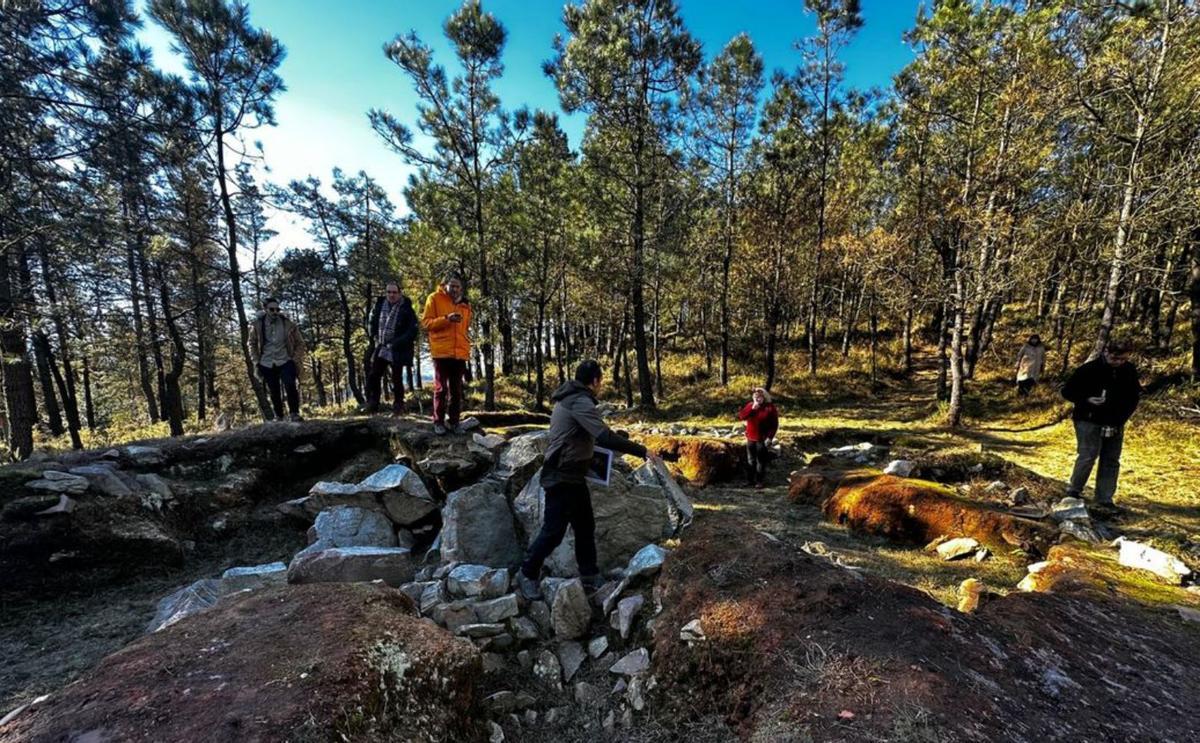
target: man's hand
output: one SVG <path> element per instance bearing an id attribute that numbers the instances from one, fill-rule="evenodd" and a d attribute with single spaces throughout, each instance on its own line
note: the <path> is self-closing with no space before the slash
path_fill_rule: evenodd
<path id="1" fill-rule="evenodd" d="M 1088 403 L 1094 406 L 1101 406 L 1106 402 L 1106 398 L 1103 396 L 1093 396 L 1086 399 Z"/>
<path id="2" fill-rule="evenodd" d="M 462 318 L 462 313 L 454 312 L 447 315 L 447 319 L 451 322 L 456 323 L 461 322 Z"/>

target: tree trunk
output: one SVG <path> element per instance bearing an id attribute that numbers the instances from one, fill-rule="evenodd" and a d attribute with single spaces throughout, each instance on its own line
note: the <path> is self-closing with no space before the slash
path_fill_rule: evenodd
<path id="1" fill-rule="evenodd" d="M 1192 336 L 1192 355 L 1191 364 L 1193 381 L 1200 382 L 1200 226 L 1192 231 L 1191 260 L 1188 295 L 1190 300 L 1190 313 Z"/>
<path id="2" fill-rule="evenodd" d="M 217 157 L 216 173 L 227 232 L 226 248 L 231 289 L 231 294 L 236 312 L 243 363 L 261 415 L 264 420 L 271 420 L 272 411 L 264 386 L 258 378 L 250 350 L 249 326 L 242 293 L 238 254 L 237 222 L 228 188 L 228 171 L 225 163 L 224 128 L 220 104 L 216 110 L 214 135 Z"/>
<path id="3" fill-rule="evenodd" d="M 82 356 L 85 412 L 87 426 L 90 431 L 96 430 L 96 416 L 92 392 L 90 362 L 89 358 L 86 354 Z"/>
<path id="4" fill-rule="evenodd" d="M 180 380 L 184 367 L 185 347 L 183 338 L 171 309 L 167 284 L 162 266 L 158 264 L 156 269 L 164 320 L 171 343 L 171 358 L 170 369 L 166 371 L 164 378 L 163 410 L 169 423 L 171 437 L 184 435 L 184 415 L 183 400 Z"/>
<path id="5" fill-rule="evenodd" d="M 955 271 L 955 294 L 953 298 L 952 316 L 953 321 L 950 345 L 950 367 L 951 381 L 948 416 L 948 425 L 953 429 L 961 426 L 963 396 L 963 389 L 965 376 L 963 352 L 963 341 L 965 318 L 963 303 L 965 288 L 963 274 L 963 269 L 960 265 Z"/>
<path id="6" fill-rule="evenodd" d="M 42 391 L 43 407 L 46 414 L 47 425 L 51 434 L 56 437 L 66 433 L 50 368 L 53 361 L 49 342 L 44 333 L 35 330 L 32 335 L 32 342 L 39 382 Z"/>
<path id="7" fill-rule="evenodd" d="M 3 365 L 3 379 L 8 421 L 8 444 L 13 455 L 20 460 L 28 459 L 33 449 L 33 430 L 37 420 L 36 402 L 32 370 L 27 354 L 25 331 L 16 299 L 20 291 L 14 291 L 14 275 L 10 256 L 21 249 L 19 243 L 16 247 L 0 253 L 0 361 Z"/>

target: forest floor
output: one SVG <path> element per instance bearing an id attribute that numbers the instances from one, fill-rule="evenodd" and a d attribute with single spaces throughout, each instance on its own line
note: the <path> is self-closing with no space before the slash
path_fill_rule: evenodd
<path id="1" fill-rule="evenodd" d="M 918 548 L 905 548 L 857 534 L 823 520 L 816 507 L 791 504 L 786 497 L 788 473 L 828 447 L 865 441 L 886 442 L 905 450 L 992 452 L 1063 487 L 1074 458 L 1075 443 L 1067 406 L 1058 397 L 1054 384 L 1041 385 L 1029 398 L 1018 398 L 1003 374 L 982 377 L 972 387 L 965 428 L 950 430 L 941 423 L 945 412 L 934 400 L 935 375 L 927 365 L 919 366 L 914 377 L 904 380 L 883 377 L 874 385 L 861 373 L 811 383 L 795 374 L 776 394 L 783 415 L 780 436 L 786 452 L 770 473 L 767 489 L 759 491 L 730 482 L 695 491 L 697 510 L 733 514 L 771 537 L 799 546 L 817 541 L 844 563 L 922 590 L 945 604 L 955 605 L 958 584 L 967 577 L 979 578 L 992 592 L 1011 592 L 1024 574 L 1026 561 L 1017 556 L 999 555 L 985 562 L 944 562 Z M 154 568 L 149 575 L 94 578 L 81 575 L 74 590 L 34 596 L 0 596 L 0 655 L 8 659 L 0 670 L 0 714 L 71 679 L 142 633 L 157 600 L 178 586 L 236 563 L 257 563 L 286 558 L 303 539 L 299 533 L 247 534 L 198 554 L 183 569 Z M 1113 525 L 1128 536 L 1164 547 L 1200 569 L 1200 425 L 1177 415 L 1177 398 L 1160 399 L 1151 393 L 1130 424 L 1126 434 L 1118 501 L 1126 510 Z M 670 421 L 699 426 L 733 424 L 733 414 L 757 380 L 739 376 L 723 389 L 702 378 L 689 385 L 678 381 L 656 415 L 648 418 L 631 412 L 617 417 L 615 426 Z"/>

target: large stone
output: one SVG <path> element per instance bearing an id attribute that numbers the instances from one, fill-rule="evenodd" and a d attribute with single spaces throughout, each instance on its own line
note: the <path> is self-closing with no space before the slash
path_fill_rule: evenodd
<path id="1" fill-rule="evenodd" d="M 447 576 L 446 584 L 449 591 L 454 596 L 484 599 L 501 597 L 508 591 L 509 578 L 508 571 L 502 568 L 493 568 L 484 565 L 466 564 L 454 567 Z"/>
<path id="2" fill-rule="evenodd" d="M 1082 541 L 1094 544 L 1098 543 L 1102 541 L 1100 536 L 1090 522 L 1085 520 L 1066 520 L 1059 524 L 1060 531 L 1064 534 L 1071 536 Z"/>
<path id="3" fill-rule="evenodd" d="M 0 516 L 5 521 L 20 521 L 29 519 L 44 513 L 60 504 L 64 498 L 71 500 L 66 494 L 48 493 L 17 498 L 5 504 Z"/>
<path id="4" fill-rule="evenodd" d="M 335 506 L 319 513 L 309 533 L 311 544 L 299 553 L 298 556 L 339 547 L 394 547 L 398 546 L 393 523 L 384 515 L 376 511 L 349 506 Z"/>
<path id="5" fill-rule="evenodd" d="M 1172 555 L 1147 545 L 1121 537 L 1117 540 L 1120 550 L 1118 560 L 1121 565 L 1151 572 L 1173 584 L 1179 585 L 1185 576 L 1189 576 L 1192 571 L 1180 560 Z"/>
<path id="6" fill-rule="evenodd" d="M 165 456 L 163 451 L 160 447 L 145 445 L 129 445 L 124 448 L 123 454 L 133 465 L 140 467 L 149 467 L 163 464 L 165 461 Z"/>
<path id="7" fill-rule="evenodd" d="M 87 491 L 91 482 L 85 477 L 52 470 L 48 470 L 43 473 L 41 478 L 27 482 L 26 487 L 32 489 L 57 494 L 64 494 L 79 495 Z"/>
<path id="8" fill-rule="evenodd" d="M 508 493 L 518 493 L 541 466 L 549 443 L 549 432 L 544 430 L 525 434 L 513 438 L 506 449 L 501 453 L 496 473 L 508 484 Z"/>
<path id="9" fill-rule="evenodd" d="M 589 485 L 595 519 L 595 533 L 599 566 L 604 572 L 623 567 L 638 550 L 648 543 L 655 542 L 672 533 L 667 499 L 661 487 L 636 484 L 629 478 L 614 471 L 610 486 Z M 513 502 L 513 510 L 526 546 L 539 533 L 544 517 L 545 492 L 541 487 L 539 473 L 534 475 Z M 574 535 L 569 531 L 563 541 L 547 560 L 545 565 L 549 573 L 556 576 L 575 576 L 579 574 L 574 554 Z"/>
<path id="10" fill-rule="evenodd" d="M 493 464 L 493 456 L 488 452 L 452 444 L 431 451 L 417 463 L 417 468 L 427 477 L 435 480 L 442 492 L 447 493 L 467 485 L 476 479 Z"/>
<path id="11" fill-rule="evenodd" d="M 505 438 L 497 434 L 485 434 L 474 433 L 472 436 L 472 442 L 489 453 L 493 454 L 500 450 L 507 442 Z"/>
<path id="12" fill-rule="evenodd" d="M 210 609 L 215 606 L 222 594 L 220 581 L 216 579 L 202 579 L 181 588 L 160 600 L 157 605 L 155 615 L 146 628 L 146 632 L 151 633 L 160 631 L 193 614 Z"/>
<path id="13" fill-rule="evenodd" d="M 475 613 L 480 623 L 497 623 L 519 615 L 519 604 L 516 594 L 508 594 L 499 598 L 482 601 L 475 604 Z"/>
<path id="14" fill-rule="evenodd" d="M 575 579 L 561 584 L 553 597 L 551 607 L 551 622 L 555 635 L 561 640 L 577 639 L 587 635 L 591 620 L 591 608 L 581 581 Z"/>
<path id="15" fill-rule="evenodd" d="M 235 591 L 261 588 L 271 585 L 279 585 L 287 582 L 287 565 L 282 562 L 274 562 L 268 564 L 228 568 L 221 576 L 221 588 L 224 595 Z"/>
<path id="16" fill-rule="evenodd" d="M 282 585 L 229 598 L 205 613 L 141 638 L 100 662 L 93 670 L 0 727 L 1 741 L 205 741 L 228 740 L 272 742 L 340 739 L 355 740 L 478 740 L 480 722 L 463 711 L 475 706 L 475 687 L 482 676 L 480 655 L 467 640 L 457 639 L 412 615 L 411 603 L 401 593 L 378 585 Z"/>
<path id="17" fill-rule="evenodd" d="M 630 580 L 642 576 L 653 576 L 660 571 L 668 553 L 666 549 L 656 544 L 648 544 L 636 553 L 625 569 L 625 577 Z"/>
<path id="18" fill-rule="evenodd" d="M 355 582 L 381 580 L 391 586 L 398 586 L 412 580 L 415 569 L 410 551 L 403 548 L 371 547 L 344 547 L 297 555 L 288 566 L 288 583 Z"/>
<path id="19" fill-rule="evenodd" d="M 649 670 L 650 662 L 650 657 L 646 648 L 639 648 L 623 657 L 608 669 L 612 673 L 627 676 L 637 676 L 645 673 Z"/>
<path id="20" fill-rule="evenodd" d="M 343 505 L 372 510 L 383 510 L 393 522 L 402 526 L 409 526 L 427 516 L 437 508 L 437 504 L 417 474 L 403 464 L 391 464 L 379 470 L 356 484 L 333 482 L 318 482 L 311 488 L 307 497 L 286 502 L 279 507 L 282 512 L 292 516 L 312 518 L 322 511 L 337 505 Z"/>
<path id="21" fill-rule="evenodd" d="M 133 491 L 117 473 L 112 466 L 97 464 L 74 467 L 68 471 L 72 474 L 85 477 L 89 482 L 92 490 L 103 495 L 113 497 L 122 497 L 132 495 Z"/>
<path id="22" fill-rule="evenodd" d="M 492 479 L 485 480 L 450 493 L 442 510 L 441 555 L 443 562 L 465 562 L 497 567 L 507 567 L 520 561 L 523 551 L 518 541 L 503 483 Z"/>

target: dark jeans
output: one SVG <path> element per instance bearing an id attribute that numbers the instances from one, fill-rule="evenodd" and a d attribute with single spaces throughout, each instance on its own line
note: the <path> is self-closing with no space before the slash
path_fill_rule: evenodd
<path id="1" fill-rule="evenodd" d="M 1067 496 L 1079 497 L 1087 483 L 1096 460 L 1099 459 L 1095 488 L 1096 502 L 1111 505 L 1116 491 L 1123 443 L 1123 427 L 1115 427 L 1115 432 L 1109 437 L 1102 436 L 1102 425 L 1084 421 L 1074 421 L 1077 444 L 1077 458 L 1068 485 Z"/>
<path id="2" fill-rule="evenodd" d="M 444 424 L 448 423 L 452 428 L 458 424 L 462 406 L 463 386 L 463 376 L 465 372 L 466 361 L 450 358 L 433 359 L 435 375 L 435 381 L 433 407 L 433 422 Z"/>
<path id="3" fill-rule="evenodd" d="M 403 365 L 399 359 L 390 362 L 380 356 L 376 353 L 367 371 L 366 389 L 367 407 L 368 412 L 373 413 L 377 411 L 380 403 L 382 379 L 389 366 L 391 370 L 391 381 L 393 396 L 393 412 L 398 414 L 403 412 L 404 402 Z"/>
<path id="4" fill-rule="evenodd" d="M 269 391 L 276 420 L 284 418 L 281 386 L 286 391 L 287 403 L 290 414 L 297 417 L 300 412 L 300 406 L 297 369 L 295 363 L 289 360 L 279 367 L 269 367 L 259 364 L 260 374 Z"/>
<path id="5" fill-rule="evenodd" d="M 747 441 L 746 448 L 747 452 L 748 478 L 751 482 L 755 484 L 764 482 L 766 469 L 769 457 L 768 446 L 763 442 Z"/>
<path id="6" fill-rule="evenodd" d="M 544 562 L 563 540 L 568 525 L 573 529 L 576 559 L 581 575 L 585 576 L 598 574 L 594 517 L 589 489 L 585 483 L 560 483 L 547 489 L 545 493 L 544 520 L 540 532 L 531 544 L 521 568 L 525 576 L 537 580 Z"/>
<path id="7" fill-rule="evenodd" d="M 1036 380 L 1031 379 L 1017 380 L 1017 388 L 1019 396 L 1028 396 L 1036 384 Z"/>

